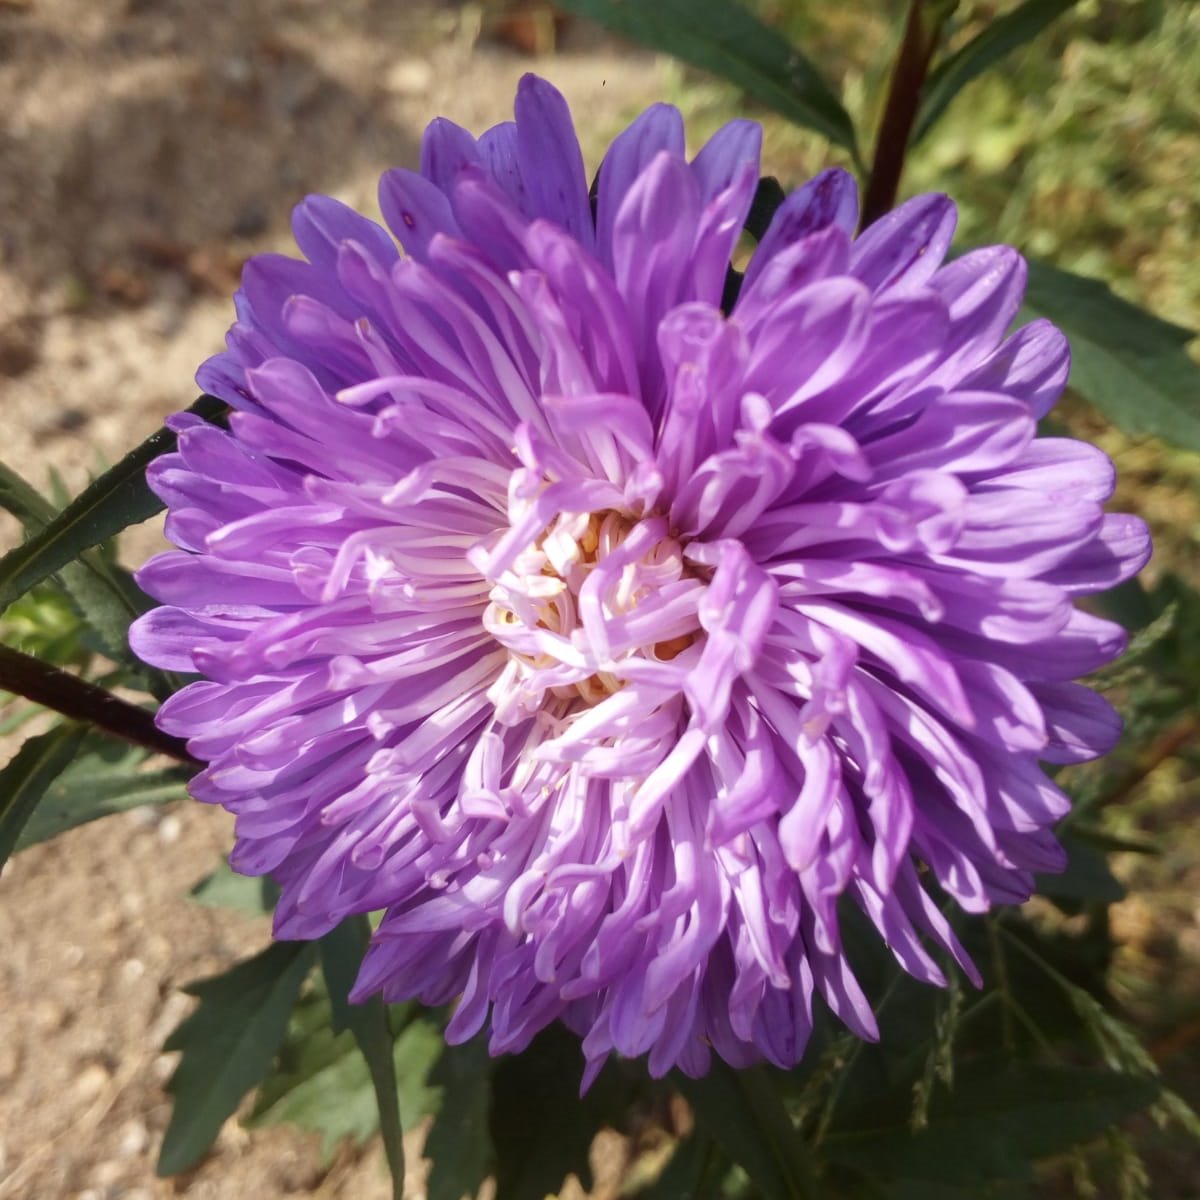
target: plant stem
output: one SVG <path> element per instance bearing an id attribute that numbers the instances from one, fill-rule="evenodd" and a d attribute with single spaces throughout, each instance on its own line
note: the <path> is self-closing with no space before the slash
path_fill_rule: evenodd
<path id="1" fill-rule="evenodd" d="M 126 741 L 193 766 L 197 761 L 187 751 L 183 742 L 160 731 L 155 725 L 150 712 L 74 675 L 7 646 L 0 646 L 0 689 L 16 694 L 70 718 L 87 724 Z"/>
<path id="2" fill-rule="evenodd" d="M 864 229 L 894 207 L 905 162 L 910 138 L 919 107 L 923 86 L 946 20 L 956 5 L 945 0 L 912 0 L 903 39 L 894 64 L 883 114 L 879 124 L 872 166 L 865 190 L 861 225 Z"/>

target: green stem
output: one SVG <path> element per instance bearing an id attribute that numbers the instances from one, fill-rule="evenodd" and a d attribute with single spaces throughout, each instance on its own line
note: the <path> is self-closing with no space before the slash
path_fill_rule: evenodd
<path id="1" fill-rule="evenodd" d="M 944 25 L 956 5 L 955 0 L 912 0 L 902 42 L 893 67 L 887 98 L 878 129 L 873 161 L 863 200 L 862 225 L 864 229 L 894 207 L 926 76 L 939 43 Z"/>
<path id="2" fill-rule="evenodd" d="M 72 719 L 80 721 L 124 740 L 190 765 L 198 763 L 188 752 L 183 742 L 162 732 L 156 727 L 151 713 L 99 687 L 38 659 L 6 646 L 0 646 L 0 689 L 16 694 Z"/>

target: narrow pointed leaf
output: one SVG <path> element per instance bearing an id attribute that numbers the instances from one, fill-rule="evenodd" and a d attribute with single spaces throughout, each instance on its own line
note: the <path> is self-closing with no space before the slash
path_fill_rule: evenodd
<path id="1" fill-rule="evenodd" d="M 699 1080 L 678 1076 L 677 1084 L 694 1109 L 698 1123 L 747 1174 L 767 1200 L 815 1200 L 818 1194 L 814 1173 L 802 1139 L 788 1115 L 767 1071 L 760 1067 L 737 1071 L 716 1060 L 708 1074 Z"/>
<path id="2" fill-rule="evenodd" d="M 361 1004 L 351 1004 L 348 999 L 370 939 L 370 928 L 365 916 L 355 916 L 345 920 L 320 941 L 322 966 L 332 1008 L 334 1032 L 350 1029 L 369 1070 L 378 1110 L 379 1124 L 396 1200 L 402 1200 L 405 1171 L 403 1134 L 393 1053 L 393 1040 L 386 1006 L 377 994 Z"/>
<path id="3" fill-rule="evenodd" d="M 263 1079 L 286 1033 L 290 1013 L 314 959 L 313 947 L 309 943 L 278 942 L 224 973 L 189 986 L 185 990 L 199 999 L 199 1006 L 168 1038 L 163 1049 L 182 1052 L 182 1057 L 166 1088 L 174 1097 L 174 1106 L 157 1165 L 159 1176 L 174 1175 L 195 1165 L 210 1147 L 225 1120 L 232 1115 L 247 1092 Z"/>
<path id="4" fill-rule="evenodd" d="M 1155 435 L 1184 448 L 1200 451 L 1200 368 L 1189 357 L 1185 349 L 1195 332 L 1162 320 L 1115 295 L 1104 283 L 1031 260 L 1023 317 L 1046 316 L 1062 329 L 1070 340 L 1072 352 L 1070 386 L 1126 433 Z"/>
<path id="5" fill-rule="evenodd" d="M 175 447 L 175 434 L 164 428 L 154 434 L 91 484 L 36 535 L 0 559 L 0 610 L 39 581 L 63 568 L 82 553 L 132 525 L 145 521 L 164 507 L 145 482 L 145 469 L 155 458 Z M 215 397 L 203 396 L 188 411 L 213 420 L 228 407 Z"/>
<path id="6" fill-rule="evenodd" d="M 63 586 L 73 606 L 87 622 L 101 649 L 108 657 L 149 677 L 145 667 L 134 658 L 127 644 L 127 633 L 130 622 L 148 608 L 149 601 L 137 587 L 130 574 L 96 549 L 81 553 L 76 560 L 64 564 L 59 572 Z M 14 515 L 21 523 L 29 540 L 37 538 L 59 515 L 58 510 L 15 471 L 0 463 L 0 506 Z M 0 607 L 7 607 L 18 595 L 10 595 Z M 12 553 L 25 550 L 28 541 Z M 29 588 L 21 586 L 18 594 L 24 594 Z"/>
<path id="7" fill-rule="evenodd" d="M 77 757 L 49 787 L 18 840 L 18 851 L 49 839 L 67 830 L 100 818 L 144 806 L 163 804 L 186 797 L 186 782 L 192 772 L 184 767 L 147 771 L 142 768 L 148 752 L 93 733 L 89 734 Z"/>
<path id="8" fill-rule="evenodd" d="M 334 1031 L 329 997 L 314 987 L 297 1005 L 290 1020 L 288 1033 L 273 1069 L 258 1091 L 249 1125 L 292 1123 L 322 1134 L 324 1154 L 327 1160 L 346 1137 L 361 1145 L 379 1130 L 379 1113 L 369 1068 L 349 1030 Z M 403 1068 L 413 1082 L 399 1094 L 403 1115 L 415 1123 L 430 1110 L 435 1094 L 424 1082 L 442 1046 L 440 1032 L 430 1021 L 418 1019 L 410 1023 L 397 1040 L 390 1056 L 396 1070 Z"/>
<path id="9" fill-rule="evenodd" d="M 32 817 L 50 785 L 70 764 L 83 742 L 86 732 L 82 726 L 64 726 L 27 740 L 15 756 L 0 773 L 0 868 L 16 846 L 23 830 Z"/>
<path id="10" fill-rule="evenodd" d="M 1011 52 L 1034 39 L 1058 17 L 1074 6 L 1079 0 L 1026 0 L 1014 10 L 990 22 L 983 31 L 937 66 L 926 81 L 911 141 L 914 145 L 930 130 L 961 89 L 995 65 Z"/>
<path id="11" fill-rule="evenodd" d="M 656 0 L 652 3 L 639 3 L 634 0 L 560 0 L 559 7 L 590 19 L 645 46 L 670 55 L 729 80 L 759 102 L 797 124 L 814 130 L 858 156 L 851 118 L 812 62 L 742 5 L 729 0 Z"/>

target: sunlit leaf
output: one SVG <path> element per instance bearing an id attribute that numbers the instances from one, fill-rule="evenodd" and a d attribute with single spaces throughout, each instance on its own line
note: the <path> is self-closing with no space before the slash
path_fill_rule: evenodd
<path id="1" fill-rule="evenodd" d="M 162 509 L 162 503 L 150 490 L 145 479 L 145 469 L 154 459 L 174 448 L 176 435 L 165 428 L 159 430 L 91 484 L 38 533 L 0 559 L 0 610 L 39 581 L 60 570 L 84 552 L 132 525 L 141 523 Z M 228 407 L 215 397 L 203 396 L 188 411 L 213 420 Z"/>
<path id="2" fill-rule="evenodd" d="M 189 894 L 197 902 L 208 907 L 227 907 L 258 916 L 270 914 L 274 907 L 277 889 L 268 877 L 254 877 L 238 874 L 225 862 L 221 862 L 214 871 L 196 884 Z"/>
<path id="3" fill-rule="evenodd" d="M 185 991 L 199 999 L 198 1007 L 168 1038 L 163 1049 L 183 1054 L 167 1086 L 175 1101 L 157 1165 L 159 1176 L 174 1175 L 195 1165 L 210 1147 L 225 1120 L 235 1111 L 245 1094 L 264 1077 L 287 1029 L 289 1016 L 316 954 L 310 943 L 276 942 L 259 954 L 224 973 L 188 986 Z"/>
<path id="4" fill-rule="evenodd" d="M 365 915 L 346 919 L 322 938 L 320 943 L 323 971 L 332 1008 L 334 1031 L 350 1030 L 369 1071 L 378 1113 L 377 1119 L 382 1136 L 396 1200 L 401 1200 L 405 1173 L 402 1123 L 397 1091 L 398 1083 L 392 1052 L 393 1042 L 386 1006 L 377 994 L 360 1004 L 350 1004 L 349 997 L 370 939 L 370 929 Z M 406 1061 L 405 1085 L 414 1086 L 416 1065 Z"/>
<path id="5" fill-rule="evenodd" d="M 296 1006 L 275 1066 L 261 1086 L 249 1121 L 250 1125 L 292 1123 L 321 1134 L 326 1160 L 346 1137 L 360 1144 L 379 1131 L 379 1109 L 368 1065 L 349 1030 L 335 1031 L 329 998 L 314 987 Z M 434 1107 L 436 1094 L 425 1081 L 442 1047 L 440 1032 L 432 1022 L 420 1018 L 410 1023 L 384 1055 L 394 1070 L 403 1070 L 406 1081 L 398 1096 L 405 1119 L 415 1124 Z M 393 1194 L 401 1195 L 398 1185 Z"/>
<path id="6" fill-rule="evenodd" d="M 799 125 L 810 128 L 857 155 L 854 129 L 851 119 L 814 64 L 807 59 L 778 32 L 763 24 L 752 12 L 732 0 L 655 0 L 651 4 L 626 0 L 559 0 L 559 7 L 591 19 L 635 41 L 729 80 L 762 104 Z"/>
<path id="7" fill-rule="evenodd" d="M 985 29 L 937 66 L 926 80 L 911 140 L 913 145 L 929 131 L 961 89 L 998 63 L 1011 52 L 1034 39 L 1057 18 L 1074 6 L 1079 0 L 1026 0 L 1015 9 L 990 21 Z"/>
<path id="8" fill-rule="evenodd" d="M 29 739 L 0 773 L 0 867 L 7 860 L 52 783 L 71 763 L 83 743 L 86 732 L 81 726 L 70 725 L 61 727 Z"/>
<path id="9" fill-rule="evenodd" d="M 1200 451 L 1200 370 L 1184 349 L 1195 333 L 1160 319 L 1115 295 L 1104 283 L 1031 260 L 1023 315 L 1048 317 L 1068 335 L 1072 350 L 1071 386 L 1120 428 L 1132 434 L 1153 434 L 1182 447 Z"/>
<path id="10" fill-rule="evenodd" d="M 145 667 L 135 659 L 126 644 L 129 622 L 146 609 L 148 602 L 129 574 L 99 548 L 85 550 L 72 561 L 64 562 L 57 572 L 74 607 L 88 623 L 88 630 L 98 645 L 92 646 L 114 660 L 145 673 Z M 0 465 L 0 505 L 20 520 L 28 540 L 0 562 L 0 573 L 11 556 L 19 554 L 59 516 L 59 512 L 11 468 Z M 7 592 L 0 600 L 0 611 L 35 586 L 18 583 L 16 591 Z"/>

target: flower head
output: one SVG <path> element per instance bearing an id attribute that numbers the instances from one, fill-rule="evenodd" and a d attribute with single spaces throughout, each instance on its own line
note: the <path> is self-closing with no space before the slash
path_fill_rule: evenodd
<path id="1" fill-rule="evenodd" d="M 265 254 L 248 262 L 227 349 L 202 367 L 198 382 L 233 406 L 228 432 L 186 415 L 172 419 L 180 444 L 149 471 L 178 550 L 155 558 L 138 578 L 163 605 L 138 622 L 133 643 L 148 662 L 205 676 L 163 705 L 159 723 L 207 763 L 192 791 L 237 815 L 236 869 L 277 879 L 279 937 L 317 938 L 348 914 L 383 909 L 356 993 L 457 1003 L 448 1036 L 462 1040 L 489 1024 L 493 1052 L 516 1051 L 556 1017 L 580 1032 L 591 1071 L 613 1050 L 700 1074 L 714 1051 L 729 1063 L 796 1063 L 809 1035 L 816 994 L 859 1036 L 875 1037 L 875 1018 L 841 947 L 838 904 L 856 904 L 911 975 L 942 984 L 941 951 L 974 973 L 929 886 L 974 912 L 1029 896 L 1034 873 L 1062 866 L 1051 827 L 1068 803 L 1038 765 L 1103 754 L 1119 731 L 1110 706 L 1073 680 L 1119 653 L 1122 631 L 1072 604 L 1136 572 L 1149 552 L 1141 522 L 1101 511 L 1114 477 L 1106 456 L 1079 441 L 1034 436 L 1069 372 L 1065 338 L 1044 320 L 1005 335 L 1022 298 L 1024 263 L 1005 246 L 976 250 L 943 265 L 956 215 L 945 196 L 914 198 L 855 238 L 857 195 L 848 175 L 828 170 L 785 200 L 756 249 L 729 312 L 721 309 L 730 261 L 759 178 L 759 127 L 735 120 L 688 160 L 680 114 L 656 105 L 614 141 L 591 197 L 565 102 L 545 81 L 523 79 L 512 122 L 475 137 L 440 120 L 424 134 L 420 171 L 387 172 L 379 196 L 390 232 L 325 196 L 298 206 L 293 231 L 307 262 Z"/>

